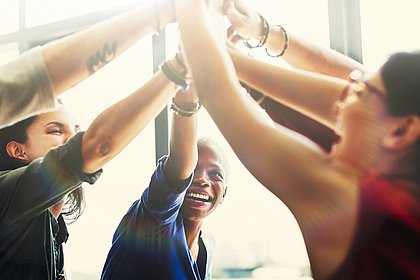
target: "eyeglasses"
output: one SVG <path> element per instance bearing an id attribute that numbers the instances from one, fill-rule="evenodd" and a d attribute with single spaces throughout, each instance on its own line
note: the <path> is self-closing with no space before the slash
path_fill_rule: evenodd
<path id="1" fill-rule="evenodd" d="M 365 95 L 369 92 L 370 93 L 375 94 L 381 98 L 385 98 L 386 94 L 385 92 L 370 84 L 365 81 L 364 74 L 361 70 L 355 70 L 350 73 L 349 78 L 350 83 L 345 87 L 339 99 L 338 109 L 343 109 L 354 103 Z"/>

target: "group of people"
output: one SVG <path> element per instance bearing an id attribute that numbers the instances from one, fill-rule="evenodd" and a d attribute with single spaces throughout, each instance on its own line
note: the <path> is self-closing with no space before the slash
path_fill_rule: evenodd
<path id="1" fill-rule="evenodd" d="M 251 174 L 288 207 L 299 225 L 305 242 L 314 279 L 420 279 L 420 90 L 420 52 L 400 52 L 393 55 L 375 72 L 367 74 L 364 66 L 332 50 L 321 48 L 294 35 L 281 26 L 267 20 L 240 0 L 155 0 L 146 2 L 136 9 L 80 32 L 29 51 L 14 61 L 0 68 L 0 227 L 0 279 L 66 279 L 62 246 L 69 236 L 65 221 L 76 220 L 83 210 L 83 181 L 93 185 L 102 172 L 102 167 L 122 151 L 167 104 L 171 101 L 172 121 L 169 153 L 160 159 L 145 191 L 131 206 L 116 229 L 100 279 L 211 279 L 214 242 L 202 226 L 205 218 L 212 213 L 225 198 L 230 167 L 224 153 L 213 140 L 197 137 L 197 111 L 204 106 L 238 157 Z M 69 117 L 57 96 L 89 76 L 141 38 L 176 20 L 180 31 L 180 52 L 163 63 L 153 77 L 130 95 L 103 111 L 83 133 Z M 264 47 L 270 56 L 281 57 L 293 66 L 292 70 L 259 61 L 240 52 L 235 46 L 239 39 L 249 48 Z M 270 100 L 270 105 L 289 110 L 273 127 L 255 108 L 255 99 L 262 107 L 265 100 Z M 91 58 L 104 49 L 111 50 L 107 59 L 92 66 Z M 223 15 L 232 23 L 227 33 L 224 29 Z M 244 85 L 252 89 L 254 100 L 242 90 Z M 319 128 L 320 133 L 304 134 L 308 129 Z M 326 128 L 331 134 L 327 139 L 321 134 Z"/>

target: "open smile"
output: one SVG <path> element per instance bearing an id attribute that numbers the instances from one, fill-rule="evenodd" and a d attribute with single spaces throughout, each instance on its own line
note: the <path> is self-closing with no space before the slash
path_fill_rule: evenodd
<path id="1" fill-rule="evenodd" d="M 190 207 L 197 208 L 207 207 L 211 205 L 213 200 L 209 195 L 201 193 L 193 192 L 187 192 L 186 196 L 185 197 L 185 201 Z"/>

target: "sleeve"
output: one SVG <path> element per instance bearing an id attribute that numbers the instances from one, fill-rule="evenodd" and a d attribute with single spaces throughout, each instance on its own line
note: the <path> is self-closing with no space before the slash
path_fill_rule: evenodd
<path id="1" fill-rule="evenodd" d="M 23 54 L 17 59 L 7 64 L 0 66 L 0 128 L 7 126 L 34 115 L 50 111 L 56 110 L 56 101 L 53 94 L 53 90 L 51 80 L 41 52 L 41 47 L 36 47 Z"/>
<path id="2" fill-rule="evenodd" d="M 81 186 L 82 182 L 86 182 L 92 184 L 98 179 L 103 170 L 100 170 L 92 174 L 85 174 L 83 171 L 83 162 L 81 152 L 81 146 L 83 131 L 69 138 L 66 144 L 60 146 L 49 151 L 44 158 L 38 159 L 32 162 L 27 166 L 0 174 L 0 219 L 7 223 L 17 222 L 24 219 L 29 219 L 38 215 L 59 201 L 66 194 Z"/>
<path id="3" fill-rule="evenodd" d="M 174 222 L 178 214 L 183 202 L 186 189 L 191 185 L 193 174 L 186 180 L 181 182 L 176 186 L 169 185 L 163 171 L 163 164 L 167 157 L 168 156 L 163 156 L 159 161 L 148 187 L 143 193 L 140 201 L 142 214 L 143 214 L 144 222 L 155 223 L 162 225 L 168 224 Z"/>

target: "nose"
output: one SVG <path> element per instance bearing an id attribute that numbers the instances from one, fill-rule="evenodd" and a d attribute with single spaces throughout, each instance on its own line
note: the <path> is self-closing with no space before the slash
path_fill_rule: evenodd
<path id="1" fill-rule="evenodd" d="M 199 173 L 195 173 L 193 183 L 194 186 L 204 187 L 208 187 L 210 186 L 210 182 L 206 175 L 205 177 L 205 175 L 204 172 L 197 172 Z"/>

